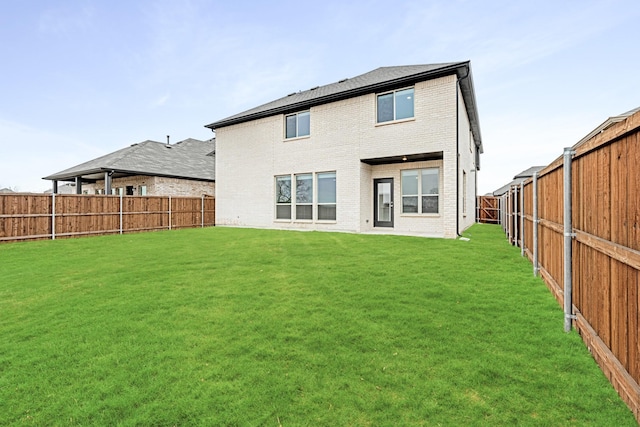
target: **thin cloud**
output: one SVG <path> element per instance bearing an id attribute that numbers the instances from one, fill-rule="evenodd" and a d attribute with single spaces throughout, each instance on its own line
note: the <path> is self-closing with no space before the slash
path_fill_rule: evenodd
<path id="1" fill-rule="evenodd" d="M 77 8 L 61 7 L 51 8 L 41 13 L 38 22 L 38 29 L 41 33 L 50 34 L 66 34 L 74 32 L 78 30 L 86 30 L 91 28 L 96 15 L 94 8 L 89 5 L 84 5 Z"/>

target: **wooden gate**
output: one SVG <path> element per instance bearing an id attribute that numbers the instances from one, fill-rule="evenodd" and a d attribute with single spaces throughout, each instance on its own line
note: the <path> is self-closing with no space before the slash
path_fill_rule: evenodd
<path id="1" fill-rule="evenodd" d="M 480 223 L 500 224 L 500 203 L 501 199 L 497 197 L 491 196 L 477 196 L 477 210 L 476 221 Z"/>

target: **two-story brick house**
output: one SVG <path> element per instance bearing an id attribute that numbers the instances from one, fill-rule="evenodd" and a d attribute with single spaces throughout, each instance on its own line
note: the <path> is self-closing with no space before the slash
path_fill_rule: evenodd
<path id="1" fill-rule="evenodd" d="M 477 173 L 482 145 L 470 64 L 470 62 L 390 67 L 383 67 L 353 78 L 295 93 L 208 125 L 216 134 L 216 225 L 225 226 L 386 233 L 454 237 L 474 222 Z"/>

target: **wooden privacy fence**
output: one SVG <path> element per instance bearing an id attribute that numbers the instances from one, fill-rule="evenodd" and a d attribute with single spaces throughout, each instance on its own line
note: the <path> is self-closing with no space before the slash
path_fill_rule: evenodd
<path id="1" fill-rule="evenodd" d="M 146 231 L 210 226 L 215 225 L 215 198 L 207 196 L 197 197 L 76 195 L 30 194 L 9 193 L 0 195 L 0 242 L 47 239 Z"/>
<path id="2" fill-rule="evenodd" d="M 501 202 L 501 198 L 493 196 L 477 196 L 477 200 L 476 207 L 477 205 L 476 221 L 480 223 L 502 224 L 500 214 L 501 210 L 500 206 Z"/>
<path id="3" fill-rule="evenodd" d="M 575 326 L 598 363 L 618 392 L 640 422 L 640 230 L 640 111 L 566 151 L 563 156 L 503 196 L 503 227 L 510 241 L 520 247 L 523 254 L 533 262 L 534 274 L 540 274 L 565 310 L 565 331 Z"/>

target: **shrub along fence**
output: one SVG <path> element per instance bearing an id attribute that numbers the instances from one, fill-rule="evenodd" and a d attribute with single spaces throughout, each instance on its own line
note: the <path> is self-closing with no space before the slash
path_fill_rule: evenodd
<path id="1" fill-rule="evenodd" d="M 209 196 L 191 197 L 77 195 L 31 194 L 9 193 L 0 195 L 0 242 L 27 240 L 50 239 L 147 231 L 156 230 L 201 227 L 215 225 L 215 198 Z"/>
<path id="2" fill-rule="evenodd" d="M 503 196 L 502 204 L 505 208 L 503 227 L 510 241 L 521 248 L 522 254 L 532 261 L 535 274 L 540 274 L 565 310 L 565 331 L 575 326 L 603 371 L 640 422 L 640 237 L 640 118 L 639 111 L 565 150 L 564 155 L 528 180 L 517 186 Z"/>

